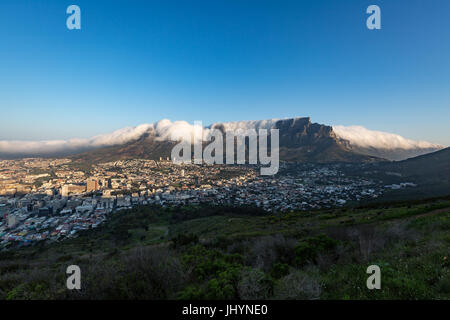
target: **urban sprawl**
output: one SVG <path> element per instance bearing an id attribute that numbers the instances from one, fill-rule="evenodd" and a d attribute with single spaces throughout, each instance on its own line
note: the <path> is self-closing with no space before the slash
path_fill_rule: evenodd
<path id="1" fill-rule="evenodd" d="M 13 246 L 29 245 L 41 241 L 58 241 L 76 236 L 79 231 L 97 227 L 106 220 L 109 214 L 138 205 L 151 205 L 170 206 L 207 204 L 212 205 L 253 206 L 259 207 L 269 212 L 284 212 L 294 210 L 309 210 L 342 206 L 349 202 L 379 197 L 386 189 L 396 189 L 415 186 L 409 182 L 393 185 L 383 185 L 381 181 L 374 181 L 366 178 L 347 176 L 340 169 L 346 164 L 313 165 L 286 163 L 281 163 L 279 173 L 274 176 L 261 176 L 256 166 L 234 165 L 216 165 L 174 164 L 169 159 L 151 160 L 126 160 L 89 165 L 83 165 L 68 159 L 25 159 L 0 161 L 0 250 Z"/>

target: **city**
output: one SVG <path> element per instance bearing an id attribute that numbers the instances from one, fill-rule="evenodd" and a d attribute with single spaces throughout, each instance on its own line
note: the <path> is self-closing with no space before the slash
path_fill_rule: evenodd
<path id="1" fill-rule="evenodd" d="M 54 313 L 56 304 L 101 300 L 99 312 L 159 314 L 175 319 L 259 317 L 278 320 L 283 312 L 296 315 L 309 311 L 316 316 L 327 310 L 334 318 L 342 304 L 350 309 L 344 314 L 367 314 L 367 307 L 385 317 L 386 309 L 359 302 L 399 300 L 450 300 L 450 45 L 450 0 L 421 1 L 202 1 L 56 1 L 4 0 L 0 2 L 1 40 L 0 67 L 0 305 L 36 316 L 38 301 L 57 301 L 43 304 L 43 314 Z M 32 308 L 17 308 L 17 300 L 32 301 Z M 307 303 L 303 300 L 331 301 L 329 309 L 324 302 Z M 76 311 L 85 316 L 85 307 L 68 308 Z"/>
<path id="2" fill-rule="evenodd" d="M 232 166 L 226 165 L 173 164 L 169 159 L 151 160 L 126 160 L 96 164 L 85 166 L 74 163 L 69 159 L 37 159 L 9 160 L 0 161 L 0 230 L 1 248 L 7 248 L 14 245 L 22 246 L 45 240 L 56 241 L 77 236 L 77 232 L 97 227 L 106 220 L 109 214 L 138 205 L 180 206 L 189 205 L 251 206 L 261 208 L 269 213 L 279 213 L 297 210 L 309 210 L 338 207 L 365 199 L 377 198 L 389 189 L 395 189 L 416 186 L 408 181 L 397 185 L 384 185 L 382 182 L 360 177 L 346 176 L 341 169 L 350 164 L 329 164 L 325 165 L 303 164 L 283 162 L 280 167 L 280 173 L 274 176 L 260 176 L 257 166 L 239 165 Z"/>

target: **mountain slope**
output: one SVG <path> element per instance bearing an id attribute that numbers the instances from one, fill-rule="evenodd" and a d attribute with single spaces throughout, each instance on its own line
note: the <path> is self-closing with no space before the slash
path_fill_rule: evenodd
<path id="1" fill-rule="evenodd" d="M 450 183 L 450 147 L 442 150 L 428 154 L 409 159 L 399 162 L 389 164 L 388 167 L 397 172 L 401 173 L 405 177 L 409 177 L 419 179 L 422 181 L 433 182 L 438 181 L 441 183 L 445 182 Z"/>
<path id="2" fill-rule="evenodd" d="M 217 123 L 206 129 L 220 129 L 223 133 L 228 130 L 240 128 L 272 128 L 279 129 L 280 137 L 280 160 L 306 162 L 318 162 L 322 163 L 333 162 L 364 162 L 378 160 L 374 157 L 363 155 L 353 151 L 348 146 L 348 142 L 344 140 L 337 138 L 333 131 L 332 127 L 310 122 L 310 118 L 296 118 L 294 119 L 289 119 L 264 122 Z M 111 161 L 136 158 L 155 159 L 170 157 L 171 151 L 173 147 L 177 142 L 162 139 L 155 130 L 150 130 L 137 140 L 121 145 L 101 148 L 76 155 L 72 157 L 74 160 L 97 161 Z"/>
<path id="3" fill-rule="evenodd" d="M 96 161 L 136 158 L 156 159 L 169 157 L 172 149 L 178 139 L 190 139 L 193 133 L 199 138 L 202 132 L 206 138 L 211 133 L 211 129 L 220 129 L 224 132 L 229 130 L 244 129 L 280 129 L 280 159 L 288 161 L 315 162 L 364 162 L 382 158 L 390 160 L 400 160 L 435 151 L 444 148 L 439 145 L 421 141 L 415 141 L 407 139 L 395 134 L 368 130 L 360 126 L 347 127 L 337 126 L 333 127 L 316 123 L 311 123 L 310 118 L 304 118 L 277 119 L 215 123 L 208 127 L 204 127 L 200 124 L 192 125 L 185 121 L 172 121 L 164 119 L 155 123 L 123 128 L 110 133 L 103 134 L 88 138 L 63 140 L 43 141 L 0 141 L 0 159 L 5 159 L 31 157 L 64 157 L 72 155 L 74 159 Z"/>
<path id="4" fill-rule="evenodd" d="M 412 188 L 403 188 L 388 195 L 392 200 L 411 199 L 422 199 L 431 197 L 444 196 L 450 195 L 450 147 L 436 152 L 397 162 L 389 162 L 376 164 L 372 165 L 374 170 L 372 178 L 382 180 L 387 184 L 396 184 L 404 182 L 412 182 L 417 185 Z M 368 168 L 363 169 L 368 171 Z"/>
<path id="5" fill-rule="evenodd" d="M 165 158 L 170 157 L 172 148 L 176 145 L 176 142 L 163 140 L 157 140 L 156 136 L 152 134 L 147 133 L 138 139 L 124 144 L 96 149 L 71 156 L 70 158 L 77 161 L 98 162 L 115 161 L 129 159 L 140 159 L 159 160 L 160 157 Z"/>

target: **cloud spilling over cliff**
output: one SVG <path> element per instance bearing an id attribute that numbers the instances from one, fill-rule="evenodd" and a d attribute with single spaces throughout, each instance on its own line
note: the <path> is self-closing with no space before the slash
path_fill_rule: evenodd
<path id="1" fill-rule="evenodd" d="M 167 140 L 173 141 L 184 140 L 189 140 L 193 137 L 199 138 L 203 135 L 204 140 L 209 137 L 210 130 L 220 124 L 215 124 L 209 127 L 203 127 L 199 124 L 192 124 L 185 121 L 172 121 L 164 119 L 152 124 L 144 124 L 134 127 L 126 127 L 110 133 L 98 135 L 87 139 L 51 140 L 43 141 L 0 141 L 0 154 L 16 154 L 39 155 L 62 153 L 63 154 L 101 147 L 125 144 L 125 143 L 139 139 L 146 133 L 155 134 L 158 140 L 162 141 Z M 269 128 L 273 125 L 275 120 L 264 120 L 260 121 L 244 121 L 240 122 L 224 123 L 226 130 L 230 130 L 256 128 Z"/>
<path id="2" fill-rule="evenodd" d="M 86 149 L 121 144 L 137 139 L 143 135 L 144 133 L 153 128 L 153 124 L 145 124 L 135 127 L 128 127 L 117 130 L 111 133 L 99 135 L 86 139 L 53 140 L 43 141 L 0 141 L 0 153 L 5 154 L 14 154 L 41 155 L 57 153 L 68 153 Z"/>
<path id="3" fill-rule="evenodd" d="M 166 118 L 153 124 L 144 124 L 134 127 L 126 127 L 110 133 L 98 135 L 90 138 L 84 139 L 53 140 L 39 141 L 0 141 L 0 154 L 20 154 L 35 155 L 61 153 L 68 153 L 95 148 L 124 144 L 138 139 L 147 133 L 152 134 L 156 134 L 158 140 L 166 140 L 177 141 L 181 139 L 189 139 L 195 132 L 196 136 L 200 136 L 203 128 L 199 125 L 192 125 L 185 121 L 178 121 L 172 122 Z M 208 134 L 208 129 L 205 129 L 204 134 Z"/>
<path id="4" fill-rule="evenodd" d="M 211 128 L 217 128 L 221 126 L 226 130 L 230 130 L 232 131 L 240 129 L 244 130 L 253 129 L 270 129 L 275 127 L 277 121 L 281 120 L 279 119 L 270 119 L 268 120 L 263 120 L 243 121 L 229 122 L 219 123 L 215 123 L 211 125 Z"/>
<path id="5" fill-rule="evenodd" d="M 442 145 L 432 143 L 424 141 L 417 141 L 405 138 L 399 135 L 385 132 L 369 130 L 361 126 L 333 126 L 333 130 L 338 138 L 339 138 L 349 141 L 351 147 L 357 152 L 374 156 L 385 158 L 391 160 L 402 160 L 440 150 L 444 148 Z"/>
<path id="6" fill-rule="evenodd" d="M 428 148 L 441 148 L 443 146 L 424 141 L 416 141 L 405 138 L 399 135 L 385 132 L 369 130 L 361 126 L 333 126 L 333 129 L 337 136 L 341 138 L 349 141 L 353 144 L 362 147 L 368 147 L 390 149 L 398 149 L 396 148 L 405 149 Z"/>
<path id="7" fill-rule="evenodd" d="M 200 138 L 203 132 L 203 140 L 207 139 L 212 129 L 221 128 L 225 130 L 250 129 L 268 129 L 275 128 L 279 119 L 217 123 L 205 127 L 198 123 L 192 124 L 185 121 L 172 121 L 164 119 L 152 124 L 144 124 L 134 127 L 126 127 L 113 132 L 84 139 L 55 140 L 47 141 L 0 141 L 0 155 L 25 156 L 66 155 L 97 148 L 125 144 L 139 139 L 146 134 L 155 136 L 157 141 L 177 141 L 181 139 L 189 140 L 193 137 Z M 353 148 L 360 153 L 383 157 L 389 159 L 396 160 L 434 151 L 444 148 L 439 145 L 427 142 L 410 140 L 395 134 L 377 131 L 372 131 L 360 126 L 334 126 L 333 130 L 338 138 L 348 141 Z M 293 126 L 301 118 L 296 118 L 290 122 Z M 392 149 L 397 153 L 391 156 Z"/>

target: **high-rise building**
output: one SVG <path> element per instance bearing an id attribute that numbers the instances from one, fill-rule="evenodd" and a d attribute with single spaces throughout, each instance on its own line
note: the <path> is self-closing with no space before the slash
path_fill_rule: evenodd
<path id="1" fill-rule="evenodd" d="M 99 190 L 99 185 L 98 180 L 94 179 L 88 179 L 87 182 L 86 192 L 93 192 Z"/>
<path id="2" fill-rule="evenodd" d="M 9 214 L 7 218 L 7 223 L 9 228 L 13 228 L 16 224 L 17 226 L 18 220 L 16 215 Z"/>
<path id="3" fill-rule="evenodd" d="M 4 214 L 7 210 L 9 208 L 5 205 L 7 204 L 0 204 L 0 214 Z"/>
<path id="4" fill-rule="evenodd" d="M 106 178 L 102 180 L 101 183 L 103 188 L 106 189 L 111 188 L 111 179 L 107 178 Z"/>

